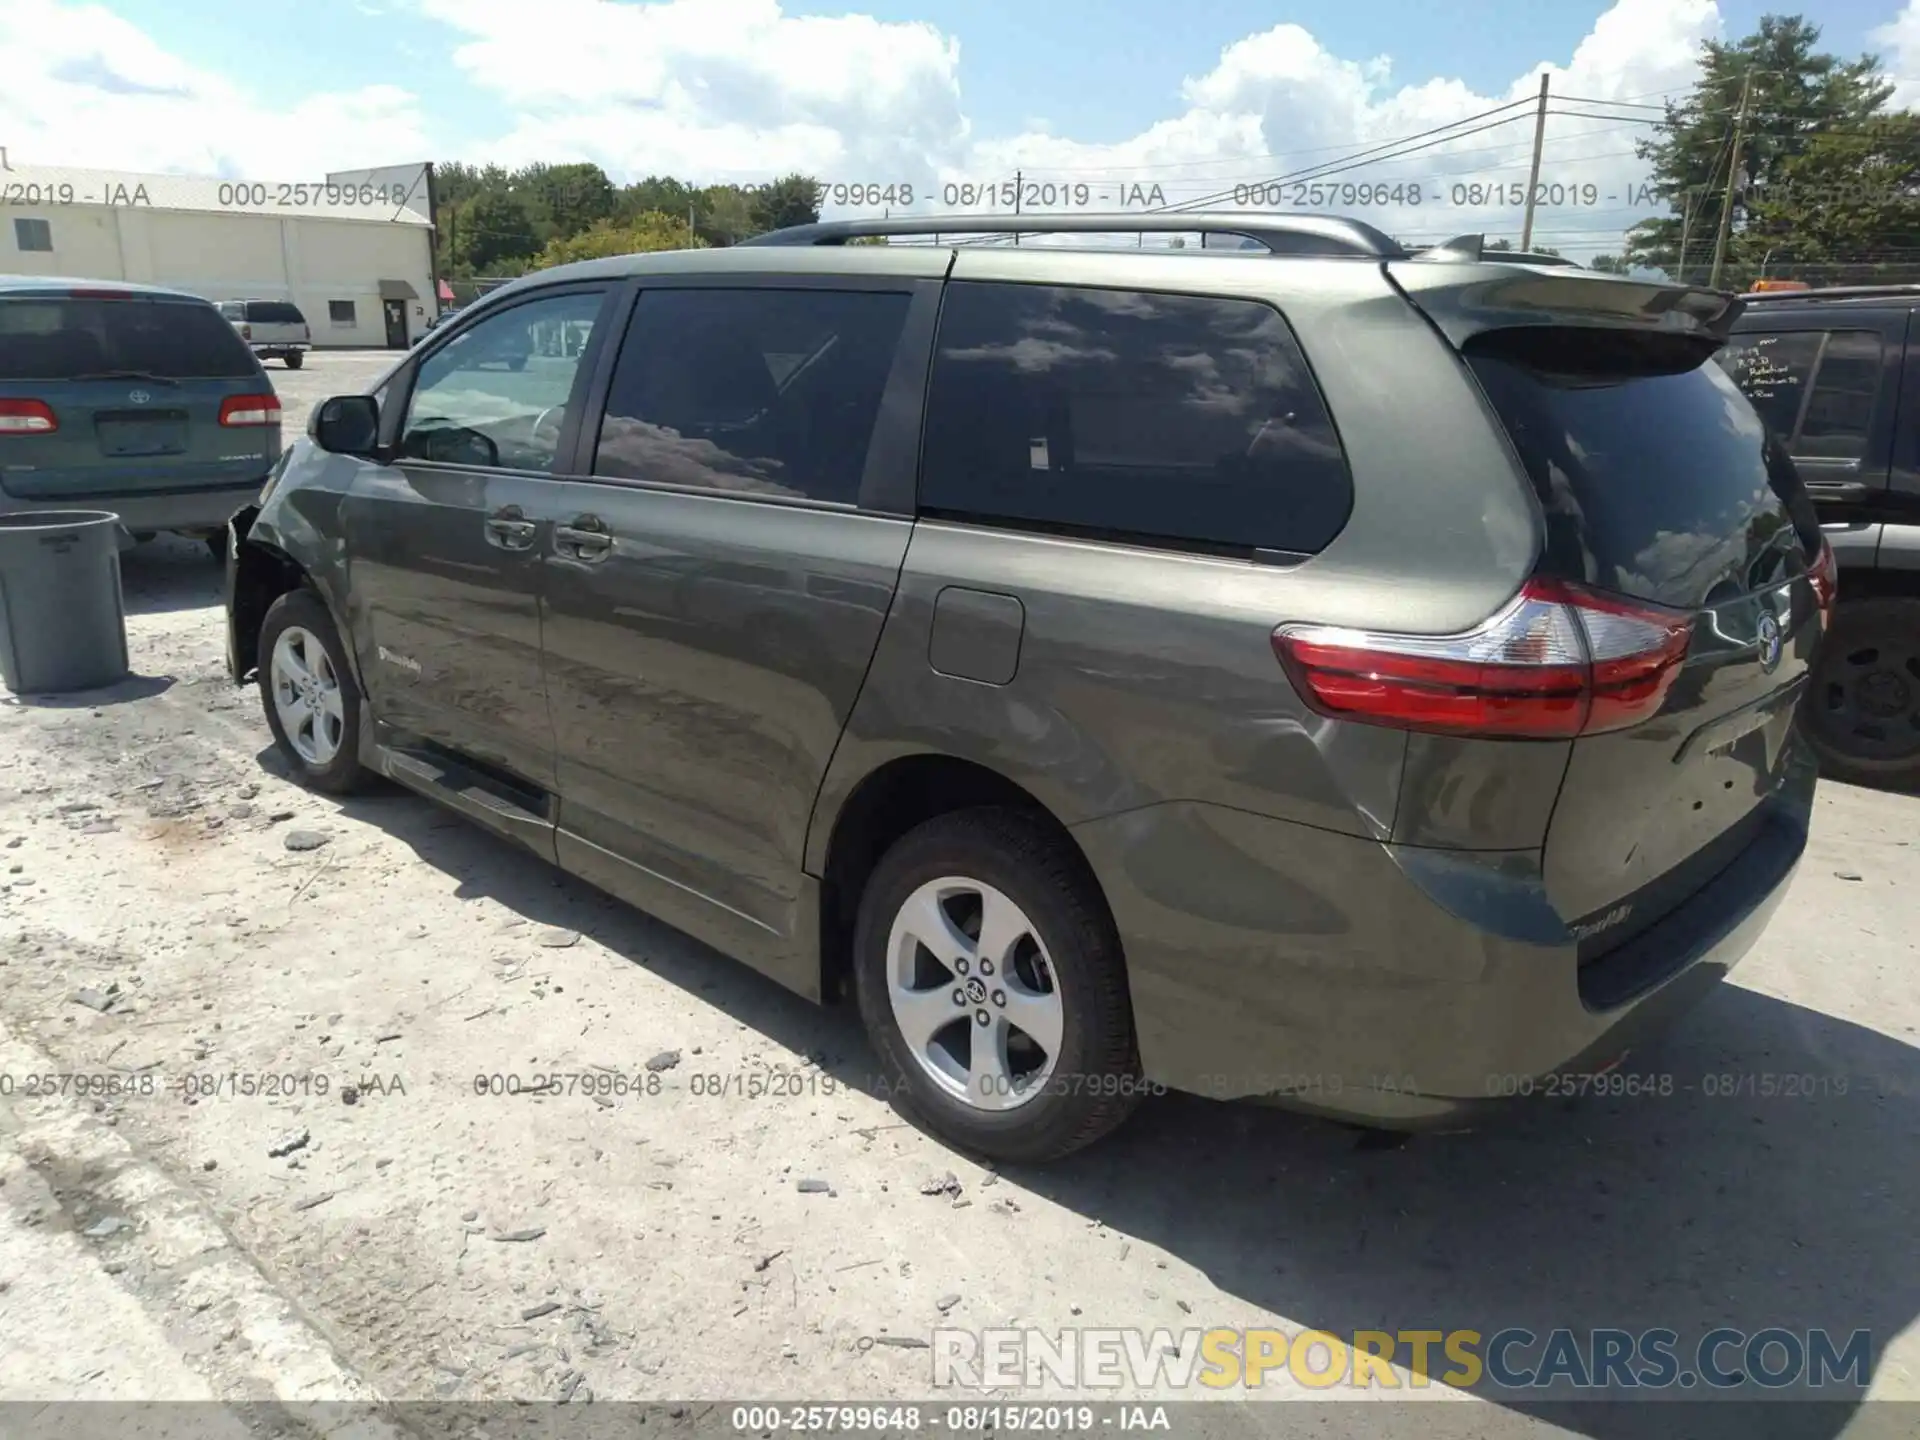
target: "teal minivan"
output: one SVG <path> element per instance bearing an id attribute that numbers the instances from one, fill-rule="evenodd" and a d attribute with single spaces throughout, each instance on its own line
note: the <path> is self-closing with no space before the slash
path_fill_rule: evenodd
<path id="1" fill-rule="evenodd" d="M 128 283 L 0 275 L 0 513 L 84 509 L 114 511 L 134 539 L 167 530 L 205 538 L 217 556 L 225 556 L 227 520 L 235 511 L 253 501 L 281 452 L 281 405 L 256 356 L 208 300 L 181 292 Z"/>

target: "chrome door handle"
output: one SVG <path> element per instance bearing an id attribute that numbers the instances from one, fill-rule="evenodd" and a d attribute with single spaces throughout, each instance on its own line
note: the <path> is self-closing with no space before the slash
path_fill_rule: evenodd
<path id="1" fill-rule="evenodd" d="M 511 550 L 525 550 L 531 548 L 537 527 L 534 522 L 527 520 L 518 506 L 508 506 L 489 516 L 485 523 L 488 542 L 499 548 Z"/>
<path id="2" fill-rule="evenodd" d="M 613 540 L 604 523 L 594 516 L 578 516 L 572 524 L 556 525 L 554 531 L 554 546 L 556 553 L 566 558 L 592 563 L 605 559 L 612 552 Z"/>

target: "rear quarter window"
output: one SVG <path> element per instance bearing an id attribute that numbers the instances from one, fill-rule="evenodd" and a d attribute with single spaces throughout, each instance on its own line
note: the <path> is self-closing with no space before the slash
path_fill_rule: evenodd
<path id="1" fill-rule="evenodd" d="M 247 318 L 250 322 L 264 324 L 287 324 L 300 325 L 306 323 L 303 313 L 292 304 L 283 302 L 252 302 L 247 307 Z"/>
<path id="2" fill-rule="evenodd" d="M 1339 533 L 1352 507 L 1352 482 L 1336 431 L 1291 330 L 1277 310 L 1257 301 L 1089 288 L 954 281 L 944 296 L 928 406 L 919 501 L 930 514 L 1244 553 L 1252 548 L 1313 554 Z"/>
<path id="3" fill-rule="evenodd" d="M 228 322 L 209 304 L 139 298 L 120 300 L 36 297 L 0 300 L 0 380 L 61 380 L 119 371 L 138 371 L 170 379 L 245 379 L 260 374 L 256 360 Z"/>

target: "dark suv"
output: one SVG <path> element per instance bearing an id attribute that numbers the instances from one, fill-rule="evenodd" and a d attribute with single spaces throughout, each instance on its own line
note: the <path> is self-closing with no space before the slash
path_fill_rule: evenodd
<path id="1" fill-rule="evenodd" d="M 1480 259 L 1477 236 L 1416 257 L 1355 221 L 1195 216 L 896 220 L 806 227 L 735 248 L 590 261 L 530 276 L 477 302 L 364 394 L 327 399 L 239 530 L 229 581 L 233 677 L 257 675 L 274 737 L 308 783 L 336 792 L 389 776 L 816 999 L 854 990 L 888 1087 L 936 1130 L 982 1153 L 1029 1160 L 1062 1154 L 1111 1130 L 1149 1086 L 1266 1099 L 1390 1127 L 1450 1124 L 1548 1074 L 1608 1072 L 1633 1034 L 1699 997 L 1755 940 L 1803 853 L 1815 774 L 1793 718 L 1832 592 L 1831 559 L 1791 465 L 1713 357 L 1740 302 L 1708 291 Z M 843 242 L 1013 229 L 1127 233 L 1125 248 Z M 1273 254 L 1134 248 L 1141 230 L 1237 235 Z"/>
<path id="2" fill-rule="evenodd" d="M 1841 586 L 1832 642 L 1825 647 L 1809 688 L 1806 728 L 1828 774 L 1845 780 L 1911 788 L 1920 784 L 1920 333 L 1920 286 L 1774 292 L 1752 296 L 1721 359 L 1792 453 L 1838 559 Z"/>

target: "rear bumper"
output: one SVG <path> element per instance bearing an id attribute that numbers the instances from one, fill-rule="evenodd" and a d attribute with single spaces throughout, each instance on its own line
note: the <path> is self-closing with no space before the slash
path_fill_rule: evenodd
<path id="1" fill-rule="evenodd" d="M 1125 949 L 1141 1058 L 1149 1079 L 1214 1098 L 1255 1098 L 1327 1115 L 1403 1128 L 1455 1127 L 1530 1094 L 1571 1093 L 1707 995 L 1758 939 L 1790 883 L 1805 846 L 1815 772 L 1796 735 L 1788 774 L 1754 842 L 1692 899 L 1621 949 L 1580 969 L 1573 938 L 1547 901 L 1536 852 L 1459 852 L 1396 846 L 1205 805 L 1164 804 L 1076 827 L 1074 832 L 1109 897 Z"/>
<path id="2" fill-rule="evenodd" d="M 254 502 L 265 480 L 264 473 L 243 485 L 128 496 L 100 496 L 23 500 L 0 491 L 0 513 L 26 513 L 83 509 L 107 511 L 119 516 L 122 529 L 131 532 L 185 531 L 210 532 L 221 530 L 236 511 Z"/>

